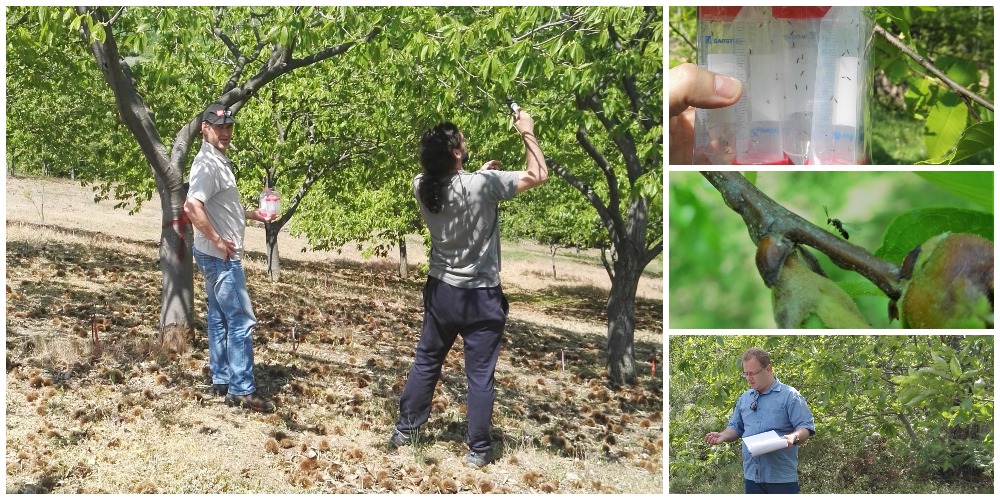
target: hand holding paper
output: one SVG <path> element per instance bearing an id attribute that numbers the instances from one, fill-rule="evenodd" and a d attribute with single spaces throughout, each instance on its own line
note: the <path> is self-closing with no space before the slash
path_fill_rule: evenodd
<path id="1" fill-rule="evenodd" d="M 779 436 L 775 431 L 771 430 L 763 433 L 744 437 L 742 442 L 746 445 L 752 456 L 757 456 L 772 452 L 776 450 L 787 448 L 789 444 L 787 440 Z"/>

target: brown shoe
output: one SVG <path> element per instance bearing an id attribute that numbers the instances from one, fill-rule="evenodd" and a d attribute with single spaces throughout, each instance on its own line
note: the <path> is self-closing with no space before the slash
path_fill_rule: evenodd
<path id="1" fill-rule="evenodd" d="M 256 392 L 250 394 L 241 396 L 230 394 L 226 394 L 224 401 L 227 406 L 234 406 L 244 408 L 254 412 L 267 413 L 273 412 L 275 408 L 273 404 L 260 396 Z"/>

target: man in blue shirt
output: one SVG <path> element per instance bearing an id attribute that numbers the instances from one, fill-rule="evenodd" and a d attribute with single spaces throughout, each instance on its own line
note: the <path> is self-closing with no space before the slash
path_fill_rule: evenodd
<path id="1" fill-rule="evenodd" d="M 796 389 L 780 382 L 774 375 L 769 353 L 759 348 L 751 348 L 742 355 L 743 375 L 751 387 L 738 398 L 732 417 L 724 431 L 707 433 L 704 440 L 713 446 L 773 430 L 789 443 L 786 448 L 753 457 L 746 445 L 742 445 L 745 493 L 799 493 L 797 472 L 798 448 L 815 433 L 814 419 L 804 399 Z"/>

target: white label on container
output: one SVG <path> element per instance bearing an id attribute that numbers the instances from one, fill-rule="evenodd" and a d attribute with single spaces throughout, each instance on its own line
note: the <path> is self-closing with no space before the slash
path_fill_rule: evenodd
<path id="1" fill-rule="evenodd" d="M 722 74 L 733 77 L 736 77 L 736 58 L 734 54 L 710 54 L 707 55 L 707 69 L 716 73 Z"/>
<path id="2" fill-rule="evenodd" d="M 749 55 L 750 90 L 751 100 L 751 121 L 755 122 L 762 121 L 779 121 L 781 112 L 782 83 L 777 75 L 781 67 L 781 61 L 776 54 Z"/>
<path id="3" fill-rule="evenodd" d="M 857 127 L 858 107 L 857 109 L 858 94 L 860 86 L 859 75 L 860 60 L 856 57 L 840 57 L 837 62 L 836 73 L 834 119 L 835 125 L 841 125 L 851 127 Z"/>

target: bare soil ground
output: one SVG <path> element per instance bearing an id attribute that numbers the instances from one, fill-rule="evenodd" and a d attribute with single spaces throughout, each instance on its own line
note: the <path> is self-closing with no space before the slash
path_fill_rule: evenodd
<path id="1" fill-rule="evenodd" d="M 481 470 L 465 468 L 464 372 L 460 344 L 449 356 L 429 420 L 417 442 L 392 452 L 386 444 L 420 327 L 422 275 L 398 279 L 394 259 L 363 259 L 349 248 L 340 253 L 300 252 L 305 242 L 282 233 L 282 280 L 274 285 L 266 277 L 262 228 L 248 227 L 248 283 L 259 322 L 255 337 L 257 387 L 277 402 L 277 413 L 262 416 L 227 407 L 208 392 L 203 292 L 196 272 L 196 338 L 190 352 L 166 357 L 156 349 L 160 291 L 157 259 L 160 217 L 155 196 L 136 216 L 93 201 L 92 192 L 69 180 L 6 178 L 6 492 L 305 493 L 474 492 L 663 493 L 662 279 L 655 271 L 639 285 L 635 350 L 641 375 L 638 385 L 617 389 L 607 388 L 603 372 L 608 279 L 594 252 L 560 251 L 554 262 L 558 279 L 553 281 L 548 248 L 506 242 L 503 279 L 512 306 L 497 375 L 497 403 L 494 418 L 494 462 Z M 408 244 L 412 269 L 424 258 L 418 239 Z"/>

